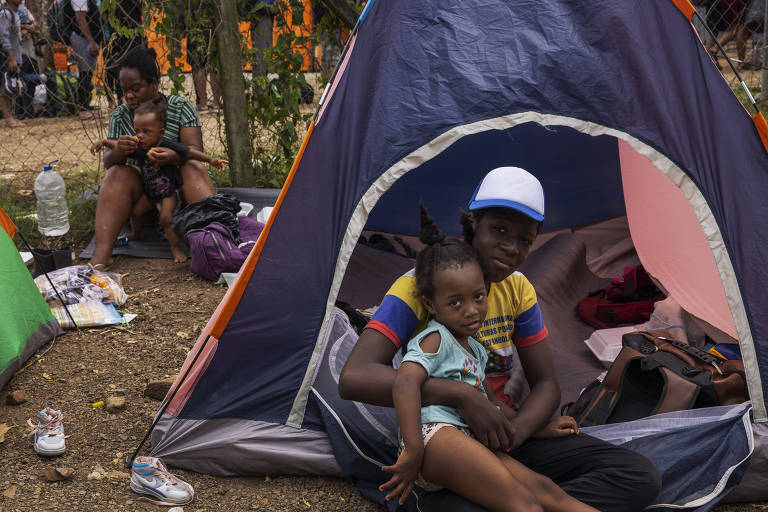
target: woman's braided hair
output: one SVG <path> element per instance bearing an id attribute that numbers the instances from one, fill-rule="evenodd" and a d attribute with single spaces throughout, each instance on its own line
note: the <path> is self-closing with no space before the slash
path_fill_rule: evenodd
<path id="1" fill-rule="evenodd" d="M 458 238 L 446 236 L 439 228 L 422 203 L 420 201 L 420 225 L 419 240 L 426 245 L 417 255 L 415 267 L 416 286 L 419 294 L 424 297 L 431 299 L 434 294 L 433 278 L 436 271 L 452 267 L 461 267 L 467 263 L 474 262 L 480 265 L 478 255 L 474 247 Z"/>

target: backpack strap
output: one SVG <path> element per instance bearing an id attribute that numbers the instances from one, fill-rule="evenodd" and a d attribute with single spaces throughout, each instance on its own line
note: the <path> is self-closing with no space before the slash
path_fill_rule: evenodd
<path id="1" fill-rule="evenodd" d="M 686 410 L 692 408 L 695 403 L 700 391 L 701 387 L 695 383 L 682 377 L 667 367 L 661 366 L 660 369 L 665 381 L 661 399 L 656 410 L 651 414 L 658 414 L 675 411 Z"/>
<path id="2" fill-rule="evenodd" d="M 629 363 L 634 360 L 645 356 L 632 348 L 625 346 L 614 361 L 607 373 L 605 379 L 594 397 L 581 414 L 576 419 L 580 426 L 591 426 L 605 424 L 620 398 L 623 390 L 623 382 Z"/>

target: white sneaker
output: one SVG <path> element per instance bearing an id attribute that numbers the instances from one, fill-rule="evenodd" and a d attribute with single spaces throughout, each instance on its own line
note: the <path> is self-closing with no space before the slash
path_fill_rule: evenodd
<path id="1" fill-rule="evenodd" d="M 136 493 L 154 496 L 162 501 L 153 503 L 171 505 L 186 504 L 192 501 L 194 497 L 194 490 L 191 485 L 170 473 L 159 458 L 143 456 L 135 458 L 132 465 L 130 488 Z"/>
<path id="2" fill-rule="evenodd" d="M 39 413 L 37 426 L 31 420 L 27 420 L 28 425 L 35 429 L 30 434 L 30 436 L 34 435 L 34 449 L 38 454 L 46 456 L 56 456 L 65 453 L 66 449 L 63 422 L 63 415 L 61 411 L 47 407 Z"/>

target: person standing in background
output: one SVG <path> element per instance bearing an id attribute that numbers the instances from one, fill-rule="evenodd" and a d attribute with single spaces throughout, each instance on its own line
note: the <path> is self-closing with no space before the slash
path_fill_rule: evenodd
<path id="1" fill-rule="evenodd" d="M 138 0 L 116 0 L 112 19 L 110 13 L 104 12 L 105 41 L 104 54 L 105 79 L 107 90 L 107 98 L 110 111 L 123 102 L 123 92 L 120 85 L 119 75 L 122 59 L 130 49 L 140 46 L 146 46 L 146 40 L 143 33 L 142 15 L 141 8 Z M 131 33 L 123 35 L 117 32 L 127 30 Z M 117 21 L 116 26 L 110 25 L 110 19 Z"/>
<path id="2" fill-rule="evenodd" d="M 80 118 L 84 120 L 95 118 L 94 113 L 90 111 L 91 95 L 93 87 L 92 80 L 93 74 L 97 68 L 102 32 L 101 13 L 95 0 L 69 0 L 69 7 L 73 12 L 74 25 L 70 38 L 70 44 L 75 54 L 79 72 L 78 79 L 78 91 L 77 98 L 80 109 Z"/>
<path id="3" fill-rule="evenodd" d="M 19 17 L 21 26 L 21 35 L 22 55 L 21 70 L 23 86 L 20 100 L 16 107 L 16 115 L 20 118 L 34 117 L 33 106 L 34 93 L 36 86 L 44 82 L 40 74 L 40 67 L 38 61 L 35 45 L 37 29 L 37 24 L 32 14 L 27 8 L 23 1 L 19 6 L 17 13 Z"/>
<path id="4" fill-rule="evenodd" d="M 7 4 L 0 5 L 0 110 L 3 115 L 2 126 L 9 127 L 18 127 L 24 124 L 13 117 L 13 101 L 17 94 L 15 85 L 20 79 L 20 71 L 22 59 L 20 18 L 17 13 L 21 0 L 8 0 Z"/>
<path id="5" fill-rule="evenodd" d="M 179 13 L 187 43 L 187 60 L 191 66 L 198 113 L 207 113 L 213 110 L 218 111 L 220 107 L 220 78 L 217 68 L 218 52 L 216 38 L 219 17 L 216 3 L 209 0 L 180 0 Z M 210 78 L 211 92 L 211 101 L 209 105 L 207 90 Z"/>

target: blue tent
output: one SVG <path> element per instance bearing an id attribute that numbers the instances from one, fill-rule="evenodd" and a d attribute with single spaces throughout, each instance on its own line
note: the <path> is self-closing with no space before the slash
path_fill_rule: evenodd
<path id="1" fill-rule="evenodd" d="M 765 396 L 768 384 L 768 239 L 762 226 L 768 215 L 768 154 L 760 133 L 768 134 L 762 115 L 750 118 L 711 61 L 690 23 L 693 8 L 687 0 L 528 0 L 442 1 L 369 0 L 335 73 L 261 238 L 188 358 L 152 436 L 153 453 L 178 466 L 216 474 L 306 473 L 346 475 L 370 490 L 381 477 L 375 464 L 392 461 L 392 412 L 341 401 L 334 388 L 344 353 L 335 340 L 355 337 L 338 326 L 334 306 L 363 229 L 405 234 L 417 231 L 416 201 L 423 199 L 440 225 L 449 230 L 481 176 L 501 164 L 523 167 L 541 179 L 547 200 L 546 231 L 627 215 L 640 258 L 684 306 L 740 340 L 756 422 L 766 420 Z M 679 283 L 688 266 L 711 278 Z M 697 246 L 674 246 L 683 231 L 699 241 Z M 678 218 L 694 219 L 695 228 L 676 224 Z M 641 212 L 666 213 L 668 222 Z M 749 452 L 746 432 L 742 447 Z"/>

